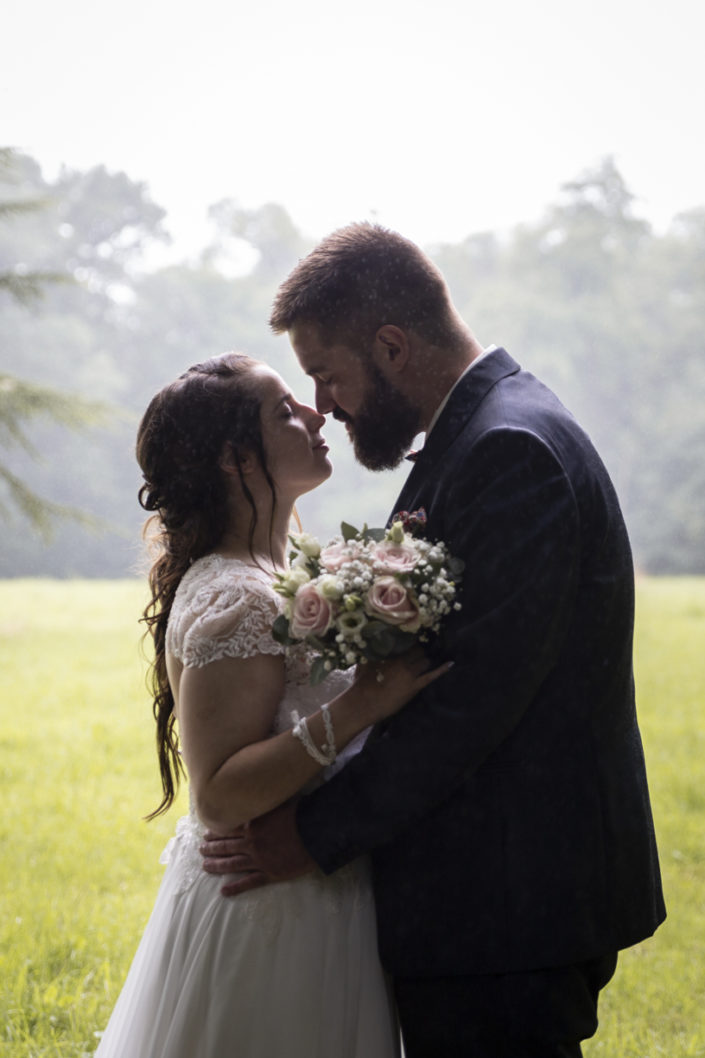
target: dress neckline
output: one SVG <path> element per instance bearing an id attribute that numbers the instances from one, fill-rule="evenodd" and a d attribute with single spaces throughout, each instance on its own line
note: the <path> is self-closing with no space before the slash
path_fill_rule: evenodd
<path id="1" fill-rule="evenodd" d="M 222 563 L 235 563 L 252 570 L 259 572 L 273 580 L 276 575 L 276 571 L 270 571 L 254 563 L 245 561 L 245 560 L 235 556 L 229 556 L 216 552 L 211 552 L 201 556 L 192 563 L 191 569 L 198 563 L 202 563 L 208 560 L 218 561 Z"/>

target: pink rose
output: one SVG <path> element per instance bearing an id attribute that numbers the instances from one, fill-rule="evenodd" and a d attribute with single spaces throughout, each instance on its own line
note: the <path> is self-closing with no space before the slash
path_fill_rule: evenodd
<path id="1" fill-rule="evenodd" d="M 386 623 L 400 626 L 403 631 L 414 632 L 418 631 L 420 627 L 420 617 L 418 605 L 407 589 L 394 576 L 385 576 L 375 579 L 366 597 L 365 606 L 368 613 L 381 619 Z"/>
<path id="2" fill-rule="evenodd" d="M 359 550 L 359 546 L 354 542 L 339 541 L 323 548 L 320 553 L 319 560 L 320 564 L 330 572 L 335 573 L 339 571 L 343 564 L 351 560 Z"/>
<path id="3" fill-rule="evenodd" d="M 386 540 L 377 545 L 374 550 L 375 567 L 387 573 L 399 573 L 410 572 L 417 563 L 417 555 L 415 549 L 411 546 L 403 543 L 399 544 Z"/>
<path id="4" fill-rule="evenodd" d="M 304 585 L 298 590 L 293 602 L 289 631 L 292 637 L 302 639 L 309 635 L 321 636 L 329 629 L 332 619 L 332 608 L 330 603 L 320 595 L 314 583 L 310 582 Z"/>

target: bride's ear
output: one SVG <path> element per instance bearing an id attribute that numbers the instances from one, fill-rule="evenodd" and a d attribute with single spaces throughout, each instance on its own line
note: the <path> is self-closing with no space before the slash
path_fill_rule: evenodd
<path id="1" fill-rule="evenodd" d="M 238 477 L 250 474 L 256 469 L 258 462 L 254 453 L 248 449 L 243 449 L 237 452 L 231 442 L 226 442 L 222 450 L 218 463 L 219 467 L 225 474 Z"/>

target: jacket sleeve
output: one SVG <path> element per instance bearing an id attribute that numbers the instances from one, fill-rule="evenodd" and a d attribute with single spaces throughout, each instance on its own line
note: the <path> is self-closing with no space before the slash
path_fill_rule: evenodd
<path id="1" fill-rule="evenodd" d="M 455 555 L 465 561 L 460 613 L 449 619 L 439 644 L 441 656 L 455 660 L 454 668 L 373 733 L 363 751 L 329 782 L 300 802 L 296 818 L 301 836 L 312 857 L 328 872 L 401 834 L 440 803 L 501 744 L 519 722 L 560 654 L 574 602 L 579 562 L 579 521 L 576 501 L 566 472 L 548 446 L 530 431 L 503 428 L 488 432 L 473 445 L 445 490 L 433 504 L 433 526 Z"/>

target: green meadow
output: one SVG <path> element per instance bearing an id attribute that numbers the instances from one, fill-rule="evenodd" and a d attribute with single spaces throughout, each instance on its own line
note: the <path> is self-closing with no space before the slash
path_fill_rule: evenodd
<path id="1" fill-rule="evenodd" d="M 93 1053 L 149 913 L 161 876 L 159 855 L 184 807 L 183 800 L 167 817 L 148 824 L 141 819 L 157 802 L 159 790 L 138 618 L 146 593 L 139 581 L 0 581 L 0 766 L 2 798 L 0 816 L 2 911 L 0 919 L 0 1056 L 11 1058 L 81 1058 Z M 625 953 L 601 1003 L 601 1028 L 584 1049 L 587 1058 L 640 1058 L 705 1056 L 705 589 L 705 578 L 647 579 L 639 581 L 636 653 L 638 699 L 670 918 L 654 938 Z"/>

